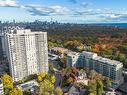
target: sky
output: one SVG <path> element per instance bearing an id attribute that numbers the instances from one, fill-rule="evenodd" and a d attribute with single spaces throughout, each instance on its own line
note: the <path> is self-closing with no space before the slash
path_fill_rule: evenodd
<path id="1" fill-rule="evenodd" d="M 63 22 L 78 23 L 123 23 L 127 22 L 127 0 L 0 0 L 0 20 L 3 21 L 13 21 L 14 19 L 18 22 L 25 21 L 32 21 L 36 20 L 47 21 L 51 21 L 51 17 L 53 21 Z"/>

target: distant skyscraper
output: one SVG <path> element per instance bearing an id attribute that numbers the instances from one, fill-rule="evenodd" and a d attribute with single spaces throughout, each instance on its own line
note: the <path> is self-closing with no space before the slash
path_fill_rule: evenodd
<path id="1" fill-rule="evenodd" d="M 48 57 L 47 40 L 47 33 L 45 32 L 31 32 L 31 30 L 27 29 L 19 29 L 21 30 L 13 29 L 15 30 L 10 30 L 9 32 L 5 34 L 4 45 L 6 52 L 6 53 L 9 63 L 10 72 L 13 79 L 13 81 L 17 81 L 21 80 L 25 77 L 29 76 L 29 75 L 38 73 L 44 71 L 48 72 Z"/>

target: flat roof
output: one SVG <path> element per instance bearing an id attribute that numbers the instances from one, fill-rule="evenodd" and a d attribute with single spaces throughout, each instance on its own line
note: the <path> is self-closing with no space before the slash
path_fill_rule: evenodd
<path id="1" fill-rule="evenodd" d="M 112 65 L 115 65 L 122 64 L 122 62 L 114 60 L 113 60 L 99 56 L 95 53 L 91 52 L 84 51 L 82 52 L 85 57 L 88 58 L 93 58 L 91 59 L 95 60 L 105 63 Z"/>
<path id="2" fill-rule="evenodd" d="M 119 61 L 113 60 L 106 58 L 100 57 L 102 56 L 98 56 L 92 59 L 105 63 L 112 65 L 114 65 L 123 64 Z"/>
<path id="3" fill-rule="evenodd" d="M 97 54 L 92 52 L 83 51 L 82 54 L 87 58 L 93 58 L 97 56 Z"/>
<path id="4" fill-rule="evenodd" d="M 68 51 L 68 56 L 79 56 L 81 54 L 77 52 L 74 52 L 70 51 L 69 53 Z"/>
<path id="5" fill-rule="evenodd" d="M 6 33 L 9 35 L 22 35 L 35 34 L 41 34 L 39 33 L 43 34 L 41 33 L 46 33 L 48 32 L 38 31 L 32 31 L 29 29 L 13 29 L 15 30 L 10 30 L 10 31 Z"/>
<path id="6" fill-rule="evenodd" d="M 30 89 L 34 86 L 38 86 L 38 84 L 35 80 L 31 80 L 33 81 L 26 82 L 17 86 L 18 87 L 22 88 L 23 90 L 24 91 L 28 89 Z"/>
<path id="7" fill-rule="evenodd" d="M 70 51 L 68 49 L 61 47 L 54 47 L 50 49 L 59 50 Z"/>

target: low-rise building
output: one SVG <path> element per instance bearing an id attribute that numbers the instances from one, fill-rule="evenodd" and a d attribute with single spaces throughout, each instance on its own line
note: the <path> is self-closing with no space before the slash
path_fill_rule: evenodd
<path id="1" fill-rule="evenodd" d="M 118 61 L 112 60 L 105 58 L 99 57 L 99 56 L 95 58 L 94 57 L 93 64 L 96 64 L 94 65 L 95 67 L 94 66 L 95 70 L 96 71 L 107 77 L 111 78 L 113 80 L 113 84 L 114 88 L 116 88 L 121 84 L 124 82 L 124 78 L 122 74 L 123 64 L 122 63 Z"/>
<path id="2" fill-rule="evenodd" d="M 67 62 L 68 64 L 66 65 L 70 66 L 68 67 L 75 66 L 78 64 L 78 61 L 80 54 L 76 52 L 69 52 L 67 56 Z"/>
<path id="3" fill-rule="evenodd" d="M 35 90 L 36 90 L 37 87 L 39 87 L 39 84 L 34 80 L 27 82 L 16 86 L 23 91 L 31 90 L 29 91 L 33 92 Z"/>
<path id="4" fill-rule="evenodd" d="M 117 95 L 115 91 L 108 91 L 104 94 L 107 95 Z"/>
<path id="5" fill-rule="evenodd" d="M 87 87 L 89 80 L 87 77 L 85 72 L 80 72 L 79 70 L 78 74 L 79 72 L 77 79 L 75 83 L 78 84 L 86 85 Z"/>
<path id="6" fill-rule="evenodd" d="M 72 51 L 62 47 L 52 47 L 54 48 L 50 48 L 49 47 L 48 52 L 52 54 L 56 54 L 59 55 L 60 58 L 62 58 L 67 55 L 71 52 L 72 52 Z"/>
<path id="7" fill-rule="evenodd" d="M 71 95 L 80 95 L 80 89 L 79 91 L 78 87 L 74 86 L 72 86 L 69 90 L 68 94 Z"/>
<path id="8" fill-rule="evenodd" d="M 111 78 L 113 81 L 113 87 L 116 88 L 121 84 L 123 83 L 123 77 L 122 73 L 123 65 L 121 62 L 114 60 L 112 60 L 105 58 L 99 56 L 95 53 L 83 51 L 83 52 L 79 54 L 80 53 L 74 53 L 68 54 L 67 58 L 67 62 L 68 66 L 82 67 L 83 68 L 85 67 L 91 69 L 91 70 L 95 70 L 96 72 L 100 73 L 105 76 Z"/>

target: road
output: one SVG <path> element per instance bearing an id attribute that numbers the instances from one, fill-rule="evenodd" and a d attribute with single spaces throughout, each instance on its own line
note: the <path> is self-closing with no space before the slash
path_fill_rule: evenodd
<path id="1" fill-rule="evenodd" d="M 54 57 L 49 57 L 49 62 L 53 64 L 54 69 L 56 78 L 56 81 L 54 87 L 57 88 L 55 87 L 60 87 L 61 85 L 62 78 L 61 73 L 60 69 L 59 71 L 60 67 L 61 66 L 59 66 L 57 61 L 55 60 L 60 56 L 53 54 L 50 53 L 48 54 Z"/>
<path id="2" fill-rule="evenodd" d="M 62 77 L 60 73 L 58 72 L 57 71 L 55 75 L 56 77 L 55 88 L 58 87 L 62 86 L 61 85 Z"/>
<path id="3" fill-rule="evenodd" d="M 48 53 L 49 57 L 48 55 L 49 59 L 50 60 L 55 60 L 60 56 L 50 53 Z M 52 57 L 51 58 L 51 56 L 52 56 Z"/>

